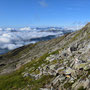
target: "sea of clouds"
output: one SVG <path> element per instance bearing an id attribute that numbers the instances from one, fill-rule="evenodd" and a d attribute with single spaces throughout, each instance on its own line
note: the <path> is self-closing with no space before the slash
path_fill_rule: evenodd
<path id="1" fill-rule="evenodd" d="M 66 28 L 66 30 L 59 28 L 58 29 L 58 30 L 54 28 L 49 29 L 51 28 L 40 28 L 36 29 L 36 28 L 31 29 L 30 27 L 25 27 L 23 28 L 16 29 L 12 28 L 8 28 L 4 29 L 0 28 L 0 54 L 2 54 L 8 51 L 15 49 L 24 45 L 31 44 L 29 43 L 33 43 L 43 40 L 41 41 L 46 40 L 48 40 L 62 35 L 69 32 L 73 32 L 71 30 L 67 30 Z"/>

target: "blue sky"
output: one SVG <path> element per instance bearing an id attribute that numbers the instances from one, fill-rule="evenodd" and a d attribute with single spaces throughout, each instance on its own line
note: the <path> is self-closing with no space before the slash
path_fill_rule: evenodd
<path id="1" fill-rule="evenodd" d="M 15 27 L 32 26 L 68 26 L 72 25 L 83 24 L 89 21 L 90 21 L 90 0 L 0 0 L 0 27 Z"/>

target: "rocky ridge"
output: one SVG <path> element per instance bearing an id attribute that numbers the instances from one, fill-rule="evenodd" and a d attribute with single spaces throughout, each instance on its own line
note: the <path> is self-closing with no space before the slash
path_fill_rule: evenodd
<path id="1" fill-rule="evenodd" d="M 68 34 L 58 38 L 43 42 L 41 42 L 34 44 L 22 47 L 6 54 L 1 56 L 0 57 L 0 75 L 1 73 L 0 80 L 0 89 L 3 90 L 3 89 L 8 90 L 8 89 L 15 90 L 57 90 L 90 90 L 90 23 L 88 23 L 85 27 L 80 30 L 70 34 Z M 10 85 L 7 85 L 7 83 L 10 83 Z"/>

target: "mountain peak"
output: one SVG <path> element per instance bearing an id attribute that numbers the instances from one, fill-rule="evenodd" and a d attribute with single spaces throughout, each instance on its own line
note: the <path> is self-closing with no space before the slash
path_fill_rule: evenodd
<path id="1" fill-rule="evenodd" d="M 84 30 L 87 34 L 88 37 L 90 37 L 90 22 L 88 22 L 82 30 Z"/>
<path id="2" fill-rule="evenodd" d="M 90 22 L 89 22 L 84 26 L 86 27 L 90 27 Z"/>

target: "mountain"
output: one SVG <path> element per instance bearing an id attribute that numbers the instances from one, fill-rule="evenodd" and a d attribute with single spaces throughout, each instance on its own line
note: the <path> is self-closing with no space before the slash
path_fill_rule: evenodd
<path id="1" fill-rule="evenodd" d="M 87 24 L 87 25 L 80 30 L 75 32 L 73 32 L 51 40 L 38 42 L 34 44 L 26 45 L 22 47 L 18 48 L 3 55 L 0 55 L 0 90 L 90 90 L 90 23 Z"/>

